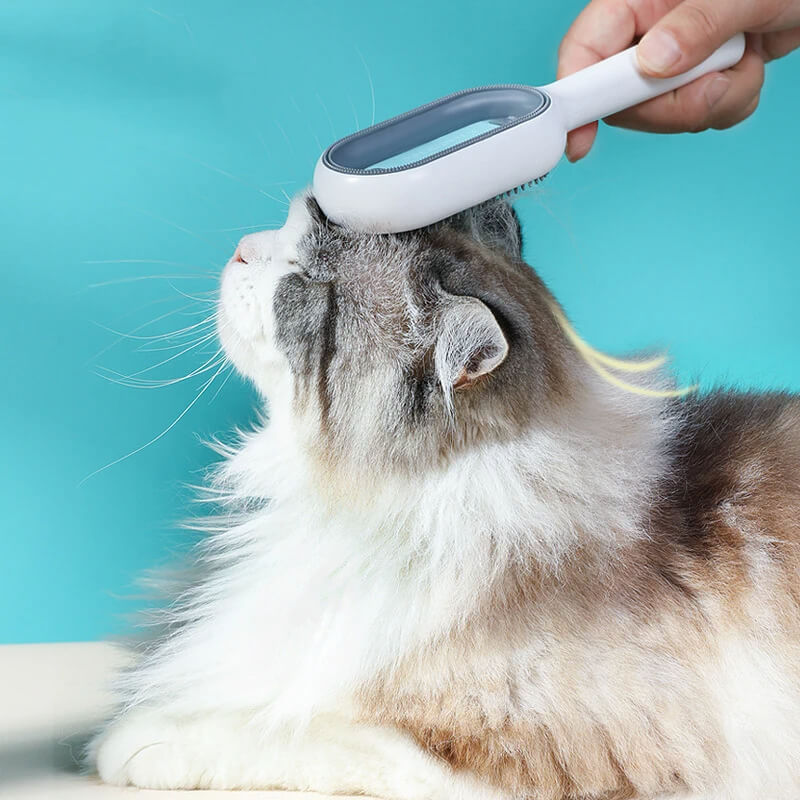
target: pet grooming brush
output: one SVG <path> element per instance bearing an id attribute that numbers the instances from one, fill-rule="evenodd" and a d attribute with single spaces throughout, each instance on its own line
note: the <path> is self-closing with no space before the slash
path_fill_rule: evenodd
<path id="1" fill-rule="evenodd" d="M 684 85 L 708 73 L 734 66 L 742 57 L 745 45 L 744 34 L 734 36 L 697 67 L 672 78 L 657 79 L 644 76 L 639 69 L 634 47 L 551 84 L 537 88 L 520 85 L 498 85 L 461 91 L 430 103 L 346 137 L 330 146 L 319 159 L 313 178 L 313 193 L 324 212 L 334 221 L 357 230 L 382 233 L 400 232 L 423 227 L 498 195 L 524 187 L 543 177 L 558 163 L 565 149 L 567 132 Z"/>

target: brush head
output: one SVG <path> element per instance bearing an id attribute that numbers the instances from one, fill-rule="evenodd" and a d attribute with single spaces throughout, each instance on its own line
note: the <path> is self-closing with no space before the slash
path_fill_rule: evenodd
<path id="1" fill-rule="evenodd" d="M 315 171 L 313 185 L 316 200 L 332 221 L 359 230 L 383 233 L 399 232 L 424 227 L 544 176 L 557 162 L 563 153 L 567 134 L 547 94 L 539 89 L 515 85 L 500 85 L 465 91 L 440 99 L 337 141 L 322 154 Z"/>

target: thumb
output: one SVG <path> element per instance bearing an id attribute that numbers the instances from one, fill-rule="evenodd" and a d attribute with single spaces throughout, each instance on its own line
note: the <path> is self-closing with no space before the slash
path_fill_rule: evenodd
<path id="1" fill-rule="evenodd" d="M 772 0 L 761 0 L 756 4 L 749 0 L 731 0 L 725 3 L 714 0 L 685 0 L 663 17 L 642 39 L 637 48 L 637 55 L 640 67 L 647 74 L 659 77 L 668 77 L 682 73 L 699 64 L 736 33 L 744 31 L 753 24 L 753 5 L 772 5 Z"/>

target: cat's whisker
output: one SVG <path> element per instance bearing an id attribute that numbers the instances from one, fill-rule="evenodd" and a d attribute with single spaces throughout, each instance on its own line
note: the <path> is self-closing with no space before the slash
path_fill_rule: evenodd
<path id="1" fill-rule="evenodd" d="M 136 333 L 141 330 L 162 320 L 179 313 L 184 312 L 188 315 L 192 314 L 201 313 L 205 314 L 206 308 L 196 312 L 190 312 L 186 311 L 195 304 L 186 304 L 177 309 L 173 309 L 153 319 L 139 325 L 134 328 L 130 333 Z M 169 297 L 151 301 L 130 311 L 118 318 L 120 320 L 150 305 L 173 301 L 173 298 Z M 124 337 L 118 337 L 95 354 L 87 363 L 94 361 L 120 343 Z"/>
<path id="2" fill-rule="evenodd" d="M 162 438 L 177 425 L 205 393 L 224 368 L 227 362 L 227 358 L 223 358 L 222 362 L 217 370 L 202 386 L 194 398 L 174 420 L 163 430 L 157 435 L 144 444 L 123 456 L 116 459 L 99 468 L 88 475 L 80 481 L 79 486 L 82 486 L 86 481 L 107 469 L 126 460 L 131 457 L 141 452 Z"/>
<path id="3" fill-rule="evenodd" d="M 231 376 L 235 371 L 232 363 L 228 363 L 228 373 L 223 380 L 220 385 L 212 396 L 209 401 L 209 405 L 213 403 L 224 387 L 227 383 Z"/>
<path id="4" fill-rule="evenodd" d="M 348 94 L 347 99 L 353 113 L 355 124 L 355 128 L 358 132 L 361 128 L 355 106 L 351 97 Z"/>
<path id="5" fill-rule="evenodd" d="M 185 298 L 199 302 L 209 304 L 214 302 L 213 295 L 217 294 L 215 289 L 205 293 L 213 296 L 211 297 L 199 297 L 191 295 L 179 289 L 170 282 L 168 280 L 168 283 L 175 292 Z"/>
<path id="6" fill-rule="evenodd" d="M 291 151 L 295 153 L 294 145 L 291 140 L 288 136 L 285 130 L 278 120 L 276 120 L 275 123 L 278 128 L 289 146 Z M 263 138 L 262 143 L 263 145 Z M 265 147 L 266 150 L 266 144 Z"/>
<path id="7" fill-rule="evenodd" d="M 140 379 L 117 372 L 108 368 L 97 367 L 97 375 L 111 382 L 130 388 L 147 389 L 163 388 L 181 383 L 192 378 L 216 368 L 220 364 L 224 363 L 225 358 L 218 349 L 215 354 L 202 365 L 186 375 L 177 378 L 160 380 L 152 379 Z"/>
<path id="8" fill-rule="evenodd" d="M 356 45 L 355 49 L 365 69 L 369 84 L 371 100 L 371 120 L 370 125 L 374 125 L 375 123 L 376 106 L 374 86 L 370 70 L 363 55 Z"/>
<path id="9" fill-rule="evenodd" d="M 140 208 L 132 207 L 135 211 L 176 229 L 177 230 L 199 240 L 212 247 L 216 248 L 218 244 L 202 236 L 198 233 L 187 228 L 173 221 L 152 212 Z"/>
<path id="10" fill-rule="evenodd" d="M 90 289 L 94 289 L 117 285 L 133 283 L 150 280 L 172 280 L 195 279 L 201 279 L 218 280 L 219 276 L 212 273 L 196 273 L 192 274 L 170 274 L 126 277 L 90 284 L 85 288 Z"/>
<path id="11" fill-rule="evenodd" d="M 215 327 L 217 321 L 215 312 L 208 316 L 206 308 L 193 313 L 196 315 L 203 314 L 203 318 L 195 328 L 175 333 L 171 332 L 163 338 L 148 340 L 136 347 L 136 352 L 150 352 L 165 349 L 173 349 L 187 344 L 210 333 Z"/>
<path id="12" fill-rule="evenodd" d="M 329 111 L 327 106 L 324 102 L 320 94 L 316 92 L 316 97 L 323 109 L 328 120 L 330 126 L 332 141 L 336 140 L 338 138 L 335 131 L 332 118 Z"/>
<path id="13" fill-rule="evenodd" d="M 160 334 L 148 335 L 137 335 L 134 333 L 125 333 L 96 322 L 94 324 L 100 328 L 124 339 L 151 341 L 156 340 L 164 340 L 179 336 L 189 331 L 194 330 L 203 325 L 208 323 L 211 319 L 207 318 L 200 322 L 176 331 L 172 331 Z"/>
<path id="14" fill-rule="evenodd" d="M 271 221 L 266 221 L 260 224 L 228 228 L 207 230 L 206 233 L 225 233 L 255 230 L 263 230 L 268 229 L 274 226 L 281 226 L 284 222 L 269 220 Z"/>
<path id="15" fill-rule="evenodd" d="M 182 350 L 162 360 L 155 364 L 132 373 L 128 377 L 132 378 L 145 373 L 149 372 L 162 366 L 197 348 L 216 337 L 216 332 L 215 330 L 189 345 Z"/>
<path id="16" fill-rule="evenodd" d="M 320 153 L 324 149 L 318 137 L 309 122 L 307 117 L 300 108 L 294 97 L 290 97 L 290 101 L 303 120 L 309 132 L 314 139 Z"/>
<path id="17" fill-rule="evenodd" d="M 212 330 L 205 330 L 201 329 L 197 331 L 201 336 L 194 339 L 184 339 L 168 345 L 159 346 L 155 346 L 155 343 L 145 343 L 135 348 L 135 352 L 146 353 L 156 353 L 179 349 L 188 345 L 199 342 L 201 338 L 205 340 L 212 339 L 216 334 L 216 326 L 212 326 Z"/>
<path id="18" fill-rule="evenodd" d="M 283 205 L 285 204 L 277 197 L 265 191 L 261 187 L 222 169 L 201 161 L 193 159 L 189 159 L 201 166 L 231 179 L 259 192 L 270 199 Z"/>
<path id="19" fill-rule="evenodd" d="M 101 265 L 124 264 L 154 264 L 193 268 L 199 268 L 198 265 L 168 260 L 156 259 L 139 259 L 128 258 L 124 259 L 110 259 L 88 260 L 81 262 L 87 265 Z"/>

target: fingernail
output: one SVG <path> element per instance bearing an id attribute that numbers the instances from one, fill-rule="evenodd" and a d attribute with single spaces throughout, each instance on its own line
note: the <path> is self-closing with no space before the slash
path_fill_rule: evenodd
<path id="1" fill-rule="evenodd" d="M 566 156 L 569 162 L 574 163 L 585 157 L 586 153 L 585 148 L 582 148 L 573 144 L 568 144 L 566 150 Z"/>
<path id="2" fill-rule="evenodd" d="M 718 103 L 728 90 L 731 82 L 729 78 L 722 76 L 718 76 L 711 81 L 705 90 L 705 97 L 710 110 Z"/>
<path id="3" fill-rule="evenodd" d="M 646 35 L 638 46 L 637 55 L 640 65 L 647 71 L 653 73 L 661 73 L 667 70 L 677 63 L 682 55 L 680 46 L 674 36 L 666 30 L 656 29 Z"/>

